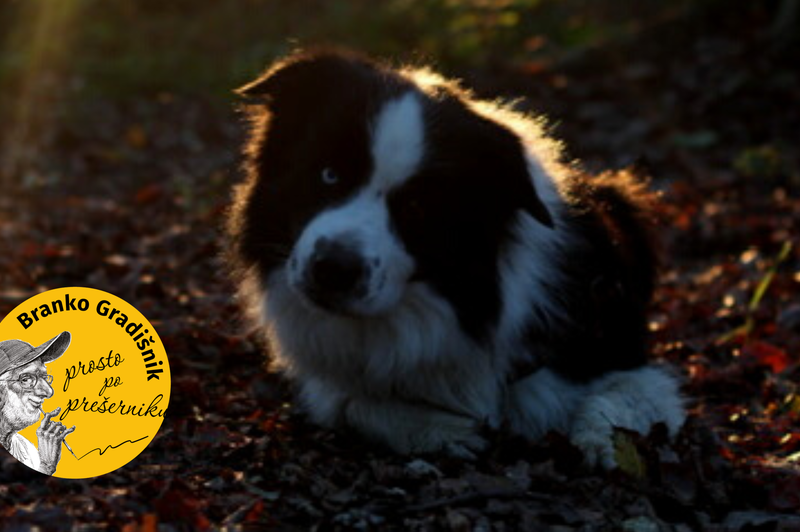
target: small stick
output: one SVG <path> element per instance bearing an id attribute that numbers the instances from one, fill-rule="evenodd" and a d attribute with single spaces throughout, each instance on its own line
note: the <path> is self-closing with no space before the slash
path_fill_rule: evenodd
<path id="1" fill-rule="evenodd" d="M 66 441 L 66 439 L 63 439 L 62 442 L 77 461 L 77 457 L 69 445 Z M 45 415 L 45 413 L 40 404 L 39 408 L 40 412 L 44 415 Z"/>

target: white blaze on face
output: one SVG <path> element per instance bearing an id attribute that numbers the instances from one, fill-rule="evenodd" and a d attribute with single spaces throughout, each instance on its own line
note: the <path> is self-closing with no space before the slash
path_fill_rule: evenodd
<path id="1" fill-rule="evenodd" d="M 343 310 L 358 315 L 374 315 L 389 311 L 402 299 L 407 281 L 414 271 L 414 262 L 391 229 L 391 224 L 386 198 L 388 191 L 400 185 L 415 173 L 422 161 L 424 153 L 424 128 L 422 107 L 417 93 L 410 92 L 386 103 L 376 116 L 371 128 L 372 134 L 371 154 L 373 161 L 373 172 L 366 186 L 345 203 L 324 211 L 311 220 L 302 233 L 289 260 L 288 281 L 290 286 L 302 296 L 309 266 L 318 242 L 323 238 L 330 242 L 340 243 L 359 254 L 366 266 L 365 289 L 355 298 L 342 302 Z"/>
<path id="2" fill-rule="evenodd" d="M 373 127 L 372 150 L 374 169 L 371 184 L 384 188 L 391 188 L 401 184 L 415 172 L 421 163 L 424 153 L 424 127 L 422 107 L 417 93 L 409 92 L 399 98 L 388 102 L 377 116 Z"/>

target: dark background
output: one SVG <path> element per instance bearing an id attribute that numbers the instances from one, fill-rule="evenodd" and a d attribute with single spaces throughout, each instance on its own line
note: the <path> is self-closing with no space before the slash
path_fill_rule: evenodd
<path id="1" fill-rule="evenodd" d="M 0 524 L 17 530 L 109 527 L 131 531 L 223 528 L 298 530 L 800 530 L 800 369 L 800 252 L 797 245 L 800 222 L 800 17 L 797 0 L 764 1 L 398 0 L 193 1 L 5 0 L 0 11 L 0 317 L 39 291 L 64 286 L 90 286 L 117 294 L 139 308 L 157 327 L 169 353 L 173 379 L 172 400 L 159 436 L 137 459 L 115 473 L 82 482 L 44 478 L 4 454 L 0 463 Z M 231 90 L 253 78 L 274 58 L 300 46 L 322 43 L 345 45 L 401 63 L 430 64 L 490 97 L 520 98 L 520 108 L 547 116 L 554 135 L 566 141 L 567 151 L 591 171 L 632 166 L 652 176 L 663 197 L 665 265 L 651 313 L 652 353 L 675 364 L 685 377 L 691 417 L 677 442 L 668 444 L 658 430 L 648 437 L 618 433 L 620 470 L 602 475 L 580 470 L 578 452 L 556 433 L 535 444 L 492 434 L 493 448 L 472 464 L 429 455 L 417 461 L 386 452 L 347 434 L 335 434 L 310 426 L 294 408 L 288 386 L 265 370 L 257 339 L 244 327 L 219 258 L 222 223 L 231 185 L 237 180 L 244 126 Z"/>

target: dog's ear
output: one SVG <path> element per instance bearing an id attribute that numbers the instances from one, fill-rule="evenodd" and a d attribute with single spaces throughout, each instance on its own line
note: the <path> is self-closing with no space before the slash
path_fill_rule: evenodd
<path id="1" fill-rule="evenodd" d="M 506 170 L 511 176 L 509 189 L 512 190 L 514 207 L 522 209 L 543 225 L 549 228 L 554 228 L 554 221 L 551 214 L 545 205 L 536 187 L 534 176 L 530 173 L 537 171 L 529 165 L 521 141 L 515 135 L 511 145 L 514 151 L 507 151 L 502 160 L 507 164 Z"/>
<path id="2" fill-rule="evenodd" d="M 268 98 L 269 96 L 274 90 L 275 83 L 272 79 L 272 73 L 268 71 L 252 81 L 234 90 L 234 93 L 245 98 Z"/>
<path id="3" fill-rule="evenodd" d="M 240 87 L 234 91 L 238 95 L 248 99 L 269 102 L 282 93 L 286 93 L 292 85 L 297 85 L 299 81 L 292 82 L 292 78 L 297 78 L 296 72 L 295 59 L 291 57 L 275 63 L 254 80 Z"/>
<path id="4" fill-rule="evenodd" d="M 451 138 L 462 139 L 457 149 L 465 156 L 474 157 L 472 164 L 476 169 L 495 180 L 497 198 L 505 208 L 525 211 L 541 224 L 549 228 L 554 228 L 554 220 L 536 188 L 536 181 L 531 173 L 536 170 L 529 163 L 523 140 L 511 127 L 505 125 L 502 120 L 492 119 L 491 109 L 487 116 L 477 113 L 462 102 L 463 94 L 450 98 L 444 104 L 450 108 L 440 112 L 452 111 L 450 123 L 456 124 L 456 128 L 450 132 L 444 142 L 451 143 Z"/>
<path id="5" fill-rule="evenodd" d="M 326 86 L 339 86 L 351 82 L 353 76 L 369 63 L 365 58 L 347 50 L 330 48 L 307 51 L 298 51 L 276 62 L 257 78 L 234 91 L 245 98 L 262 100 L 268 103 L 283 99 L 284 96 L 296 99 L 305 96 L 312 97 Z"/>
<path id="6" fill-rule="evenodd" d="M 532 181 L 530 181 L 526 191 L 524 190 L 520 199 L 523 201 L 522 208 L 542 224 L 550 228 L 554 228 L 554 220 L 538 194 Z"/>

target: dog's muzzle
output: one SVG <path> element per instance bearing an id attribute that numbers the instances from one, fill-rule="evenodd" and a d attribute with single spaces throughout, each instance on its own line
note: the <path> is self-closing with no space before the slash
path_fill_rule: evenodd
<path id="1" fill-rule="evenodd" d="M 309 299 L 321 307 L 330 310 L 342 310 L 352 301 L 362 298 L 366 295 L 371 270 L 368 263 L 355 247 L 344 242 L 323 237 L 321 237 L 315 242 L 312 254 L 308 259 L 304 269 L 302 290 Z"/>

